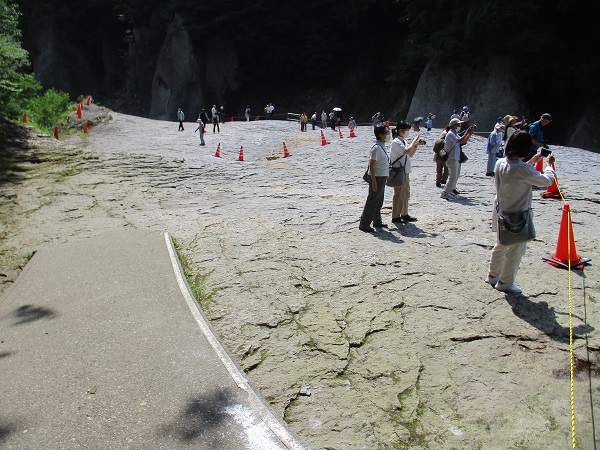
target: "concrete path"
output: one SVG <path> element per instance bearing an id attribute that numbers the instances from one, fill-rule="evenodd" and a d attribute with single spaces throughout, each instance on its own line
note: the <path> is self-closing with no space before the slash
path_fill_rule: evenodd
<path id="1" fill-rule="evenodd" d="M 187 448 L 212 449 L 306 449 L 252 389 L 244 376 L 228 356 L 205 321 L 188 289 L 168 234 L 146 234 L 130 231 L 120 231 L 98 237 L 45 248 L 36 253 L 18 279 L 0 300 L 0 448 L 174 449 Z"/>

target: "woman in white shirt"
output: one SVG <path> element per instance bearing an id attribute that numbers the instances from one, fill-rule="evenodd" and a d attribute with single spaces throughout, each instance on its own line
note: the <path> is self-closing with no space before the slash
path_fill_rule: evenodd
<path id="1" fill-rule="evenodd" d="M 551 168 L 555 158 L 552 154 L 544 159 L 546 167 L 544 173 L 537 172 L 534 165 L 543 158 L 542 154 L 537 154 L 527 162 L 522 160 L 530 153 L 532 141 L 531 136 L 525 131 L 516 131 L 508 141 L 505 150 L 506 158 L 499 159 L 495 167 L 495 182 L 496 192 L 492 220 L 492 229 L 497 232 L 497 210 L 503 215 L 527 210 L 532 214 L 531 208 L 532 198 L 532 186 L 546 187 L 552 184 L 555 178 L 555 171 Z M 503 246 L 498 240 L 492 251 L 488 275 L 485 282 L 493 286 L 499 291 L 511 293 L 520 293 L 523 291 L 514 283 L 520 262 L 526 250 L 526 241 Z"/>
<path id="2" fill-rule="evenodd" d="M 421 133 L 417 134 L 409 145 L 405 139 L 411 127 L 408 123 L 402 121 L 392 130 L 393 139 L 390 152 L 390 159 L 394 167 L 401 165 L 405 167 L 405 183 L 401 186 L 394 186 L 394 193 L 392 205 L 392 223 L 402 223 L 413 222 L 417 220 L 415 217 L 411 217 L 408 213 L 408 203 L 410 196 L 410 186 L 409 175 L 411 171 L 411 159 L 414 155 L 419 145 L 421 145 Z"/>

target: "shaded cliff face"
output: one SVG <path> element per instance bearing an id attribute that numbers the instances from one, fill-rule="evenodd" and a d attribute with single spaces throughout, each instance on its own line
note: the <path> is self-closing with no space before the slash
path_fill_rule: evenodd
<path id="1" fill-rule="evenodd" d="M 471 123 L 478 124 L 478 132 L 491 131 L 499 116 L 511 115 L 531 117 L 525 101 L 519 93 L 513 88 L 513 77 L 511 65 L 504 60 L 494 60 L 485 68 L 470 69 L 462 67 L 441 67 L 431 63 L 425 68 L 414 93 L 407 115 L 407 120 L 410 124 L 416 116 L 426 117 L 429 112 L 437 114 L 437 118 L 434 122 L 435 126 L 440 127 L 447 125 L 454 110 L 460 111 L 463 106 L 468 106 L 471 113 Z"/>
<path id="2" fill-rule="evenodd" d="M 188 120 L 199 113 L 202 108 L 206 108 L 208 102 L 223 104 L 225 94 L 228 89 L 235 91 L 238 87 L 236 80 L 237 56 L 232 45 L 217 41 L 208 48 L 195 51 L 190 40 L 188 32 L 185 28 L 179 15 L 175 15 L 162 44 L 154 72 L 151 89 L 151 102 L 149 117 L 166 120 L 174 120 L 178 107 L 187 113 Z"/>

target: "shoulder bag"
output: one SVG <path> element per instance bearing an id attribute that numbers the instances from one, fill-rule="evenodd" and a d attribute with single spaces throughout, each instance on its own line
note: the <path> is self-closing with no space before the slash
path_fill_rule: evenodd
<path id="1" fill-rule="evenodd" d="M 370 166 L 368 165 L 366 170 L 362 178 L 366 183 L 371 184 L 371 176 L 369 172 L 369 168 Z M 387 157 L 387 153 L 384 148 L 384 147 L 379 144 L 374 144 L 372 148 L 378 145 L 380 145 L 384 151 Z"/>
<path id="2" fill-rule="evenodd" d="M 497 207 L 498 227 L 498 241 L 504 245 L 509 245 L 533 240 L 536 236 L 531 208 L 527 210 L 514 213 L 501 213 Z"/>
<path id="3" fill-rule="evenodd" d="M 387 186 L 392 187 L 402 186 L 405 184 L 406 180 L 405 164 L 400 163 L 399 167 L 395 165 L 398 161 L 407 155 L 403 154 L 396 159 L 391 165 L 389 169 L 389 174 L 386 183 Z"/>

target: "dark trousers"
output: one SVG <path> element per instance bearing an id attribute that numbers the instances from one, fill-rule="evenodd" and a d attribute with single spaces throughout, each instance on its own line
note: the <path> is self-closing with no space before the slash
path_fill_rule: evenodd
<path id="1" fill-rule="evenodd" d="M 219 123 L 217 122 L 213 122 L 213 134 L 215 131 L 215 127 L 220 134 L 220 132 Z"/>
<path id="2" fill-rule="evenodd" d="M 180 120 L 179 123 L 178 131 L 180 131 L 184 130 L 183 121 Z"/>
<path id="3" fill-rule="evenodd" d="M 371 184 L 369 184 L 369 190 L 368 195 L 359 224 L 363 227 L 368 227 L 372 223 L 376 225 L 382 224 L 381 211 L 384 201 L 384 194 L 387 177 L 376 177 L 377 187 L 377 192 L 373 192 L 371 188 Z"/>
<path id="4" fill-rule="evenodd" d="M 436 183 L 441 183 L 445 184 L 447 182 L 448 176 L 448 168 L 445 162 L 441 160 L 442 159 L 438 157 L 436 160 Z"/>

